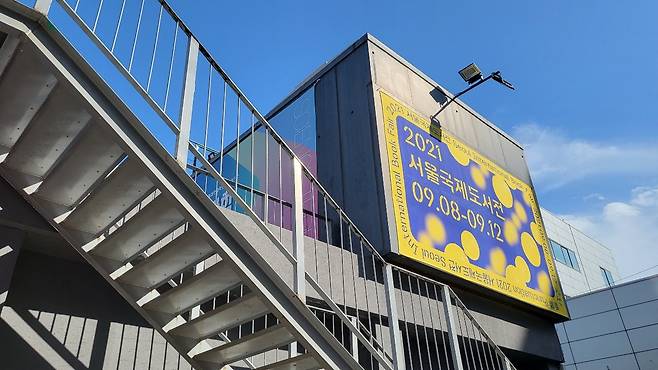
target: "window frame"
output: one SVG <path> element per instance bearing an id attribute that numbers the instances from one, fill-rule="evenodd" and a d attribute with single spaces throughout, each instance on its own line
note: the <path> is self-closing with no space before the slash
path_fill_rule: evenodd
<path id="1" fill-rule="evenodd" d="M 578 261 L 578 257 L 575 251 L 571 249 L 566 247 L 559 243 L 549 238 L 549 243 L 551 246 L 552 251 L 554 260 L 561 263 L 570 268 L 576 271 L 581 272 L 580 265 Z"/>
<path id="2" fill-rule="evenodd" d="M 600 268 L 600 270 L 604 279 L 604 283 L 605 283 L 607 287 L 612 287 L 614 284 L 614 279 L 611 272 L 605 268 L 601 266 L 599 266 Z"/>

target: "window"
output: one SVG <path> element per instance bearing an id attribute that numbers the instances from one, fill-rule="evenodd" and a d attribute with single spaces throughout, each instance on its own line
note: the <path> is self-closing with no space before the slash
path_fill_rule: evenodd
<path id="1" fill-rule="evenodd" d="M 564 256 L 561 245 L 552 240 L 549 240 L 553 253 L 555 260 L 556 260 L 565 264 L 566 264 L 565 256 Z"/>
<path id="2" fill-rule="evenodd" d="M 317 144 L 316 140 L 317 132 L 317 122 L 315 108 L 315 88 L 312 86 L 296 98 L 284 108 L 269 119 L 269 123 L 286 142 L 300 159 L 309 169 L 315 176 L 317 165 Z"/>
<path id="3" fill-rule="evenodd" d="M 579 264 L 577 259 L 576 254 L 573 250 L 569 249 L 554 241 L 549 239 L 550 244 L 552 249 L 555 260 L 577 271 L 580 271 Z"/>
<path id="4" fill-rule="evenodd" d="M 612 286 L 614 284 L 614 280 L 612 276 L 611 272 L 606 269 L 602 267 L 600 267 L 601 273 L 603 277 L 604 281 L 608 287 Z"/>
<path id="5" fill-rule="evenodd" d="M 578 262 L 574 251 L 571 250 L 563 247 L 568 253 L 570 259 L 571 265 L 571 267 L 578 271 L 580 271 Z"/>

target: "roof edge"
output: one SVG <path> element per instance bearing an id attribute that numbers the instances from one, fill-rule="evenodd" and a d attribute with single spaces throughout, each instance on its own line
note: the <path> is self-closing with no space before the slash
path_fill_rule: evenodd
<path id="1" fill-rule="evenodd" d="M 333 58 L 318 67 L 298 84 L 292 90 L 284 99 L 275 106 L 264 116 L 269 119 L 287 105 L 333 67 L 348 56 L 362 45 L 369 42 L 381 49 L 413 72 L 428 83 L 441 91 L 450 98 L 454 96 L 451 92 L 424 73 L 407 60 L 370 33 L 366 33 L 340 52 Z M 453 101 L 506 139 L 518 147 L 523 150 L 523 146 L 506 132 L 498 127 L 460 99 Z"/>

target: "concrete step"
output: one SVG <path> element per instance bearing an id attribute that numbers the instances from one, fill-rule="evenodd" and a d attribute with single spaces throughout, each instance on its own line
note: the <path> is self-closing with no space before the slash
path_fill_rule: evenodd
<path id="1" fill-rule="evenodd" d="M 151 313 L 154 318 L 164 326 L 179 314 L 188 310 L 193 307 L 209 300 L 237 286 L 241 283 L 241 278 L 233 271 L 228 263 L 224 261 L 220 262 L 185 281 L 180 285 L 171 289 L 143 305 L 142 307 Z"/>
<path id="2" fill-rule="evenodd" d="M 298 356 L 287 359 L 271 364 L 259 367 L 255 370 L 316 370 L 321 369 L 321 365 L 317 361 L 311 354 L 304 354 L 299 356 Z"/>
<path id="3" fill-rule="evenodd" d="M 200 234 L 192 230 L 188 230 L 179 236 L 149 257 L 116 279 L 121 284 L 144 288 L 149 291 L 159 286 L 173 277 L 188 269 L 193 268 L 197 263 L 214 254 L 214 250 Z"/>
<path id="4" fill-rule="evenodd" d="M 205 313 L 197 318 L 175 328 L 167 332 L 174 336 L 192 338 L 198 341 L 202 340 L 242 324 L 261 317 L 269 313 L 269 308 L 253 293 L 248 293 L 245 295 L 218 307 L 211 311 Z"/>
<path id="5" fill-rule="evenodd" d="M 0 146 L 9 149 L 17 142 L 30 122 L 50 95 L 57 82 L 56 78 L 50 70 L 41 64 L 39 60 L 26 53 L 16 52 L 18 44 L 10 38 L 2 46 L 0 53 L 2 72 L 2 77 L 0 81 L 0 123 Z"/>
<path id="6" fill-rule="evenodd" d="M 73 207 L 97 185 L 98 181 L 104 178 L 116 165 L 123 158 L 123 150 L 116 143 L 109 139 L 107 135 L 97 122 L 91 121 L 80 135 L 82 135 L 66 153 L 64 158 L 55 166 L 34 195 L 42 199 L 67 207 Z M 77 225 L 75 229 L 92 233 L 97 230 L 98 224 L 88 219 L 79 219 L 84 225 Z"/>
<path id="7" fill-rule="evenodd" d="M 121 266 L 149 247 L 153 244 L 172 232 L 176 228 L 182 224 L 184 218 L 171 201 L 165 195 L 159 195 L 117 230 L 91 250 L 89 253 L 93 256 L 115 261 Z M 78 230 L 79 224 L 71 222 L 67 218 L 65 226 Z M 101 211 L 97 224 L 106 223 Z M 88 226 L 94 226 L 93 222 L 84 222 L 85 231 L 89 230 Z M 91 219 L 97 217 L 90 214 Z M 109 216 L 107 220 L 113 217 Z"/>
<path id="8" fill-rule="evenodd" d="M 260 354 L 269 350 L 284 346 L 293 342 L 295 338 L 285 326 L 279 324 L 243 337 L 235 341 L 227 343 L 197 354 L 194 358 L 205 363 L 215 363 L 219 367 L 243 360 L 254 355 Z"/>
<path id="9" fill-rule="evenodd" d="M 103 181 L 66 219 L 62 224 L 66 227 L 85 232 L 93 236 L 104 231 L 141 200 L 154 191 L 154 185 L 145 172 L 135 160 L 128 158 L 116 168 Z"/>
<path id="10" fill-rule="evenodd" d="M 52 98 L 48 99 L 12 149 L 10 154 L 5 161 L 4 165 L 15 170 L 35 177 L 44 178 L 57 161 L 80 133 L 83 128 L 90 120 L 91 116 L 72 95 L 62 88 L 55 88 Z"/>

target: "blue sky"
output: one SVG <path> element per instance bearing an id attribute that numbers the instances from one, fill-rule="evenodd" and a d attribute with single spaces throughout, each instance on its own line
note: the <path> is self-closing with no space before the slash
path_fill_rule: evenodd
<path id="1" fill-rule="evenodd" d="M 658 189 L 658 21 L 658 2 L 645 0 L 627 4 L 609 0 L 584 2 L 557 0 L 549 2 L 462 2 L 363 0 L 321 2 L 296 0 L 236 2 L 168 0 L 200 40 L 257 107 L 265 113 L 290 92 L 306 76 L 368 31 L 454 93 L 466 87 L 456 71 L 474 61 L 486 72 L 499 69 L 518 88 L 514 93 L 493 83 L 485 84 L 463 97 L 468 104 L 520 141 L 524 146 L 540 204 L 612 248 L 622 275 L 658 273 Z M 74 45 L 100 70 L 144 122 L 159 121 L 151 109 L 131 104 L 141 101 L 117 72 L 59 8 L 52 12 Z M 149 62 L 155 62 L 154 85 L 164 84 L 171 42 L 162 36 L 159 58 L 151 60 L 151 47 L 136 47 L 134 76 L 145 84 Z M 128 64 L 139 1 L 125 1 L 129 9 L 118 39 L 116 52 L 124 65 Z M 140 36 L 143 41 L 155 38 L 156 2 L 148 2 L 145 18 L 150 19 Z M 115 19 L 101 16 L 98 33 L 107 45 L 111 44 Z M 79 12 L 87 24 L 93 24 L 99 0 L 81 2 Z M 172 131 L 155 128 L 154 132 L 166 146 L 173 147 Z M 119 2 L 104 1 L 104 14 L 119 15 Z M 176 49 L 177 66 L 183 66 L 184 48 Z M 170 117 L 178 116 L 176 103 L 166 108 Z M 180 91 L 180 82 L 172 81 L 172 91 Z"/>
<path id="2" fill-rule="evenodd" d="M 492 84 L 484 85 L 463 98 L 466 102 L 524 144 L 541 204 L 613 248 L 624 276 L 650 268 L 658 258 L 654 242 L 658 237 L 658 147 L 658 1 L 638 1 L 631 4 L 615 1 L 486 2 L 388 1 L 277 1 L 229 2 L 172 0 L 171 4 L 260 110 L 266 112 L 321 63 L 330 59 L 365 32 L 370 32 L 451 91 L 456 92 L 465 86 L 455 71 L 474 60 L 485 71 L 500 69 L 505 77 L 516 85 L 517 91 L 511 92 Z"/>

